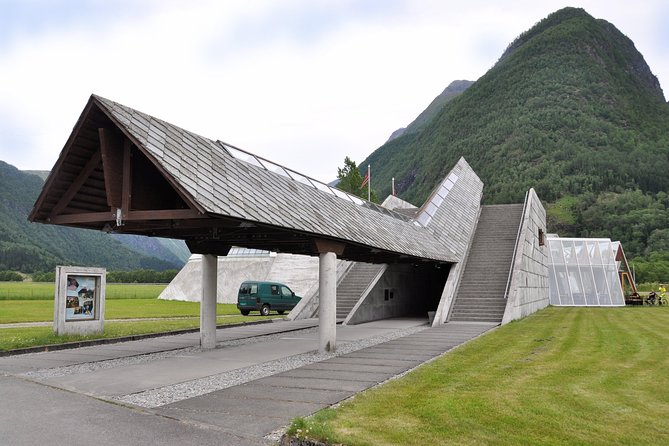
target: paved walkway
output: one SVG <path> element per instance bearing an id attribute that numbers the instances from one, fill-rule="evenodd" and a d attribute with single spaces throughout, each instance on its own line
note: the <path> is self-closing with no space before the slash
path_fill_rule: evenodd
<path id="1" fill-rule="evenodd" d="M 126 407 L 106 402 L 174 386 L 186 386 L 231 371 L 239 372 L 286 357 L 314 354 L 318 344 L 317 320 L 285 321 L 217 330 L 218 349 L 207 351 L 196 349 L 200 334 L 194 333 L 76 349 L 0 358 L 0 401 L 15 401 L 12 406 L 0 404 L 0 438 L 14 439 L 11 444 L 32 444 L 40 441 L 39 430 L 34 429 L 35 420 L 60 431 L 58 438 L 67 439 L 69 444 L 88 444 L 93 434 L 99 444 L 150 444 L 155 437 L 145 434 L 155 429 L 163 444 L 184 444 L 184 432 L 190 435 L 187 444 L 267 445 L 265 435 L 285 426 L 296 416 L 305 416 L 415 367 L 492 328 L 495 324 L 475 323 L 451 323 L 321 361 L 238 385 L 196 396 L 186 396 L 153 409 Z M 422 324 L 422 319 L 394 319 L 353 326 L 337 326 L 338 347 L 344 349 L 348 343 L 385 335 Z M 86 419 L 85 435 L 78 436 L 69 430 L 68 414 L 76 420 Z M 258 336 L 266 336 L 258 342 L 235 346 L 235 341 Z M 90 409 L 106 418 L 106 425 L 91 419 Z M 100 435 L 117 438 L 112 442 L 98 441 Z M 115 367 L 113 359 L 134 358 L 128 363 L 124 359 Z M 132 432 L 138 433 L 127 443 L 122 440 Z M 172 437 L 163 436 L 163 432 L 180 432 Z M 141 426 L 124 427 L 133 420 Z M 215 443 L 211 442 L 212 432 L 217 433 Z M 142 425 L 148 430 L 139 436 Z"/>

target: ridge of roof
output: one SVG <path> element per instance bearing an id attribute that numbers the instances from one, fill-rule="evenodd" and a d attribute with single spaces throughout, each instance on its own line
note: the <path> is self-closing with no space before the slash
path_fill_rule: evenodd
<path id="1" fill-rule="evenodd" d="M 336 194 L 325 183 L 310 186 L 281 174 L 239 159 L 232 155 L 226 146 L 235 147 L 199 135 L 157 118 L 97 95 L 92 95 L 95 100 L 117 124 L 123 127 L 144 150 L 205 212 L 313 234 L 326 236 L 402 254 L 439 261 L 456 262 L 461 260 L 460 255 L 436 236 L 405 216 L 361 200 L 361 205 Z M 304 177 L 307 176 L 279 166 Z"/>

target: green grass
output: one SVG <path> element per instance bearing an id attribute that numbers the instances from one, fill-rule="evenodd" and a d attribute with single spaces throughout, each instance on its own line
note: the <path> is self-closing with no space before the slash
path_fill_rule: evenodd
<path id="1" fill-rule="evenodd" d="M 199 318 L 191 319 L 147 321 L 119 322 L 106 322 L 103 335 L 90 335 L 86 336 L 70 335 L 59 337 L 55 335 L 51 326 L 41 327 L 7 328 L 0 329 L 0 351 L 37 346 L 59 344 L 69 342 L 106 338 L 113 338 L 132 335 L 154 333 L 199 327 Z M 217 323 L 226 325 L 261 320 L 267 320 L 267 317 L 257 316 L 239 316 L 218 317 Z"/>
<path id="2" fill-rule="evenodd" d="M 199 302 L 190 302 L 159 300 L 155 299 L 111 299 L 105 301 L 105 319 L 157 318 L 182 317 L 199 317 Z M 45 300 L 6 300 L 0 302 L 0 323 L 39 322 L 53 320 L 54 302 Z M 234 304 L 217 304 L 217 315 L 240 315 L 239 311 Z"/>
<path id="3" fill-rule="evenodd" d="M 310 418 L 295 420 L 289 432 L 317 439 L 349 445 L 414 445 L 437 444 L 496 445 L 536 444 L 549 445 L 578 444 L 587 445 L 650 445 L 669 444 L 669 307 L 591 308 L 559 308 L 551 307 L 522 320 L 508 324 L 395 381 L 363 393 L 336 409 L 327 409 Z"/>
<path id="4" fill-rule="evenodd" d="M 5 300 L 54 300 L 54 284 L 50 282 L 0 282 L 0 301 Z M 160 293 L 165 289 L 166 284 L 121 284 L 109 283 L 106 288 L 106 299 L 144 299 L 157 298 Z"/>

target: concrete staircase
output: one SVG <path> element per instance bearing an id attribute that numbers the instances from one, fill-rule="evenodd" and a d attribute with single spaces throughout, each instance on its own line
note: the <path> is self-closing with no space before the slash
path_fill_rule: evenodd
<path id="1" fill-rule="evenodd" d="M 337 288 L 337 305 L 336 316 L 338 320 L 346 318 L 372 281 L 385 265 L 356 262 L 339 284 Z"/>
<path id="2" fill-rule="evenodd" d="M 450 314 L 449 321 L 461 321 L 492 322 L 501 323 L 507 302 L 504 296 L 523 209 L 523 204 L 512 205 L 491 205 L 483 206 L 473 241 L 452 309 Z"/>

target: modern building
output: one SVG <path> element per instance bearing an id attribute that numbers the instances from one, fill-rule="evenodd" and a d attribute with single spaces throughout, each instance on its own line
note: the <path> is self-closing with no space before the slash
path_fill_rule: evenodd
<path id="1" fill-rule="evenodd" d="M 201 343 L 204 348 L 215 347 L 215 306 L 217 295 L 218 257 L 228 255 L 232 246 L 318 257 L 318 282 L 312 295 L 291 312 L 290 318 L 319 316 L 321 351 L 335 349 L 337 319 L 352 324 L 370 320 L 411 315 L 434 315 L 433 325 L 459 320 L 504 323 L 529 314 L 548 305 L 548 249 L 545 245 L 546 218 L 544 209 L 534 190 L 528 191 L 523 204 L 481 206 L 483 183 L 462 157 L 419 208 L 392 197 L 384 207 L 362 199 L 223 142 L 206 138 L 94 94 L 88 101 L 41 192 L 29 217 L 30 221 L 114 232 L 183 239 L 193 254 L 201 254 Z"/>

